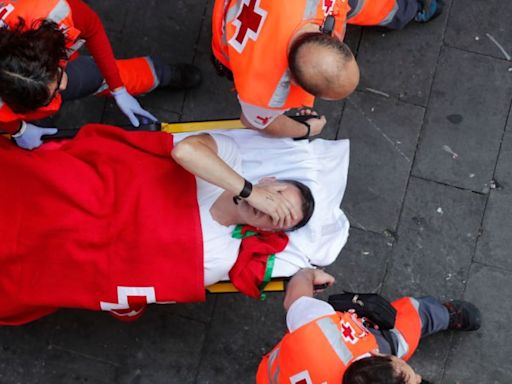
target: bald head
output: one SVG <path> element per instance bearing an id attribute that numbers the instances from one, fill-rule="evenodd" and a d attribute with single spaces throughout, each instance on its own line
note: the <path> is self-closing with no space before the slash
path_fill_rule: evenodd
<path id="1" fill-rule="evenodd" d="M 335 37 L 320 33 L 315 32 L 301 34 L 292 44 L 288 57 L 289 67 L 294 81 L 308 92 L 323 99 L 338 100 L 346 97 L 354 91 L 359 81 L 359 69 L 354 57 L 347 45 Z"/>

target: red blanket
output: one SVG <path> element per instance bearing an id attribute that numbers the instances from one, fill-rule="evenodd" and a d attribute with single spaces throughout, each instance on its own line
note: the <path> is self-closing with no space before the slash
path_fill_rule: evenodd
<path id="1" fill-rule="evenodd" d="M 181 302 L 204 300 L 202 240 L 194 177 L 173 162 L 170 156 L 173 140 L 170 134 L 149 132 L 127 132 L 114 127 L 88 124 L 75 139 L 66 143 L 59 150 L 24 151 L 4 138 L 0 139 L 0 324 L 19 324 L 34 320 L 63 307 L 112 310 L 120 314 L 134 315 L 145 303 L 174 301 Z"/>

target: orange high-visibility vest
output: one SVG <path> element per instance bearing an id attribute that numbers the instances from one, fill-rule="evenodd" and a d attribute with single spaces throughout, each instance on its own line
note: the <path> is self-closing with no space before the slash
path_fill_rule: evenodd
<path id="1" fill-rule="evenodd" d="M 258 369 L 256 380 L 257 384 L 276 384 L 315 383 L 338 384 L 342 382 L 343 375 L 346 369 L 352 362 L 379 349 L 375 338 L 360 322 L 354 313 L 338 313 L 311 321 L 293 332 L 287 334 L 275 348 L 263 358 Z M 394 302 L 393 306 L 397 309 L 397 320 L 393 332 L 399 340 L 398 357 L 408 359 L 417 347 L 421 334 L 421 322 L 417 309 L 418 305 L 415 299 L 406 297 Z"/>
<path id="2" fill-rule="evenodd" d="M 70 57 L 80 48 L 84 41 L 79 39 L 80 31 L 74 27 L 71 10 L 69 4 L 64 0 L 31 0 L 17 1 L 10 0 L 0 3 L 0 27 L 8 26 L 13 27 L 18 24 L 20 16 L 25 22 L 25 28 L 29 29 L 33 27 L 36 22 L 46 19 L 55 22 L 63 31 L 67 38 L 66 46 L 68 57 Z M 59 110 L 61 103 L 61 97 L 59 93 L 49 105 L 24 114 L 19 114 L 14 112 L 0 99 L 0 122 L 7 123 L 22 120 L 37 120 L 51 115 L 55 113 Z"/>
<path id="3" fill-rule="evenodd" d="M 356 8 L 352 12 L 347 0 L 306 0 L 286 1 L 264 0 L 215 0 L 212 23 L 212 49 L 216 58 L 233 72 L 234 82 L 240 99 L 244 102 L 257 106 L 272 109 L 287 109 L 305 106 L 312 106 L 315 97 L 291 82 L 288 68 L 287 55 L 291 39 L 300 28 L 308 23 L 322 24 L 326 15 L 333 15 L 336 21 L 334 34 L 342 39 L 344 35 L 349 11 L 352 18 L 349 23 L 364 25 L 372 25 L 383 24 L 396 13 L 397 5 L 395 0 L 360 0 Z"/>
<path id="4" fill-rule="evenodd" d="M 212 46 L 213 52 L 219 61 L 232 70 L 236 89 L 241 100 L 247 103 L 267 108 L 284 109 L 303 106 L 312 106 L 314 97 L 295 84 L 291 83 L 288 68 L 287 56 L 290 40 L 298 30 L 308 22 L 314 22 L 320 26 L 328 13 L 336 17 L 335 33 L 342 37 L 344 33 L 347 12 L 350 8 L 347 0 L 309 0 L 287 1 L 263 0 L 217 0 L 215 3 L 212 24 Z"/>

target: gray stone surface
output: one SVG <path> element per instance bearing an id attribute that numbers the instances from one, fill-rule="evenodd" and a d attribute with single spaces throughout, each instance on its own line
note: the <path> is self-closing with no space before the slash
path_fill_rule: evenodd
<path id="1" fill-rule="evenodd" d="M 394 240 L 388 236 L 358 229 L 352 227 L 348 242 L 341 252 L 337 262 L 328 269 L 331 274 L 335 277 L 337 282 L 335 287 L 332 291 L 340 292 L 344 290 L 354 292 L 380 292 L 386 271 L 387 265 L 391 256 L 392 248 Z M 325 296 L 334 293 L 330 290 L 325 292 Z"/>
<path id="2" fill-rule="evenodd" d="M 366 29 L 363 33 L 363 37 L 359 47 L 358 60 L 361 70 L 361 82 L 358 89 L 371 88 L 394 96 L 413 104 L 425 106 L 428 100 L 433 76 L 435 72 L 439 52 L 442 42 L 443 28 L 446 21 L 447 13 L 443 13 L 440 17 L 427 24 L 419 24 L 413 23 L 401 31 L 386 32 L 380 29 Z"/>
<path id="3" fill-rule="evenodd" d="M 478 332 L 470 334 L 456 334 L 446 369 L 444 383 L 473 383 L 506 384 L 511 382 L 512 362 L 512 345 L 510 341 L 510 315 L 512 311 L 512 272 L 478 264 L 473 264 L 465 293 L 464 299 L 474 302 L 481 310 L 482 327 Z"/>
<path id="4" fill-rule="evenodd" d="M 440 18 L 426 25 L 412 24 L 402 31 L 390 32 L 349 26 L 346 39 L 359 61 L 362 79 L 358 92 L 343 102 L 317 102 L 316 108 L 329 119 L 322 137 L 332 139 L 349 137 L 352 141 L 349 185 L 343 206 L 352 219 L 351 237 L 336 262 L 327 269 L 337 277 L 337 287 L 322 294 L 321 298 L 342 289 L 380 291 L 391 298 L 409 294 L 431 294 L 444 298 L 462 298 L 473 301 L 483 310 L 483 328 L 475 334 L 440 333 L 424 341 L 410 363 L 426 378 L 437 384 L 508 384 L 512 382 L 511 333 L 507 331 L 512 318 L 510 238 L 512 138 L 511 134 L 512 64 L 486 34 L 490 34 L 510 55 L 512 50 L 511 29 L 512 2 L 496 0 L 450 0 Z M 28 325 L 17 327 L 0 327 L 0 384 L 133 383 L 191 383 L 199 384 L 252 383 L 260 358 L 278 342 L 285 330 L 281 293 L 269 294 L 265 303 L 234 295 L 209 295 L 205 304 L 150 306 L 142 318 L 133 323 L 121 323 L 106 314 L 67 309 Z M 169 62 L 193 62 L 203 70 L 203 84 L 197 89 L 184 92 L 160 90 L 138 100 L 163 121 L 182 121 L 237 118 L 240 110 L 230 82 L 216 76 L 210 64 L 210 22 L 213 0 L 170 1 L 88 0 L 89 4 L 100 13 L 118 58 L 150 54 L 157 55 Z M 88 121 L 127 125 L 128 121 L 111 100 L 94 98 L 67 104 L 52 121 L 57 126 L 77 127 Z M 490 189 L 490 179 L 498 181 L 498 189 Z M 457 160 L 446 150 L 445 145 L 458 154 Z"/>
<path id="5" fill-rule="evenodd" d="M 442 51 L 429 105 L 413 172 L 416 175 L 476 191 L 485 191 L 492 176 L 512 96 L 512 73 L 508 72 L 509 65 L 495 59 L 446 47 Z"/>
<path id="6" fill-rule="evenodd" d="M 512 171 L 511 167 L 512 161 L 512 120 L 509 120 L 508 128 L 503 141 L 495 174 L 496 185 L 496 189 L 491 190 L 482 228 L 482 234 L 479 240 L 475 259 L 483 263 L 512 270 L 512 261 L 510 249 L 510 242 L 511 236 L 510 229 L 512 225 Z"/>
<path id="7" fill-rule="evenodd" d="M 404 295 L 432 295 L 444 298 L 449 297 L 460 297 L 463 291 L 467 274 L 472 258 L 485 203 L 484 196 L 428 181 L 412 178 L 409 185 L 397 235 L 398 237 L 384 285 L 384 292 L 393 297 Z"/>
<path id="8" fill-rule="evenodd" d="M 341 138 L 351 138 L 351 160 L 346 195 L 342 205 L 355 227 L 380 232 L 387 230 L 396 231 L 403 198 L 408 181 L 424 112 L 423 108 L 405 104 L 396 100 L 369 93 L 357 92 L 347 99 L 347 104 L 340 127 Z"/>
<path id="9" fill-rule="evenodd" d="M 490 55 L 504 60 L 506 56 L 492 39 L 493 37 L 509 56 L 512 55 L 512 23 L 510 23 L 510 9 L 506 8 L 509 5 L 500 0 L 473 0 L 469 2 L 464 0 L 453 0 L 450 16 L 446 30 L 445 38 L 445 42 L 449 45 L 486 55 Z"/>

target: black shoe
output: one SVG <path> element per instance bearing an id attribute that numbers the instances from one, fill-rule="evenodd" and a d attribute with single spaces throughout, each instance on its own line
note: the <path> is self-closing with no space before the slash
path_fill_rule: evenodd
<path id="1" fill-rule="evenodd" d="M 171 74 L 169 82 L 165 86 L 166 88 L 175 89 L 187 89 L 197 87 L 201 82 L 202 77 L 199 68 L 191 64 L 179 63 L 174 65 L 170 65 Z"/>
<path id="2" fill-rule="evenodd" d="M 419 9 L 415 17 L 415 21 L 421 23 L 425 23 L 430 21 L 434 19 L 439 16 L 442 12 L 444 4 L 442 0 L 418 0 L 418 5 Z"/>
<path id="3" fill-rule="evenodd" d="M 469 302 L 458 300 L 453 300 L 442 304 L 448 309 L 449 315 L 449 323 L 448 330 L 469 331 L 479 330 L 481 324 L 481 318 L 479 309 L 473 304 Z"/>

